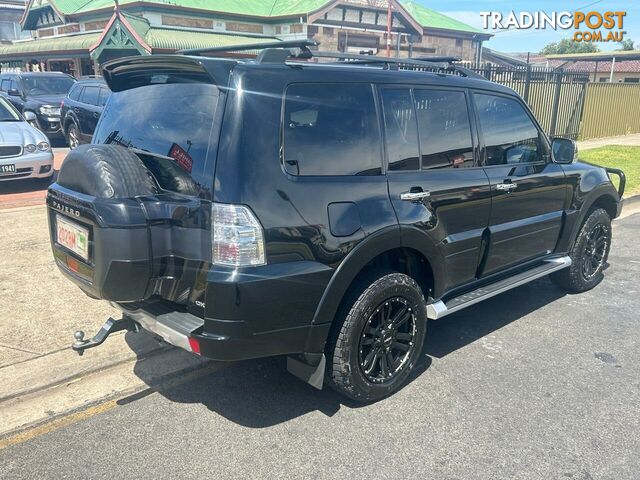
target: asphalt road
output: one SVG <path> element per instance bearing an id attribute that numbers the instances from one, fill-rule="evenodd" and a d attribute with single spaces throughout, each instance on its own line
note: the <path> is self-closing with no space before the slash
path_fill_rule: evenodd
<path id="1" fill-rule="evenodd" d="M 126 401 L 108 411 L 0 451 L 0 475 L 3 479 L 64 478 L 152 479 L 167 478 L 301 478 L 564 479 L 640 479 L 640 255 L 637 247 L 640 236 L 640 213 L 615 222 L 614 245 L 605 281 L 593 291 L 580 295 L 565 295 L 545 278 L 429 325 L 422 368 L 407 387 L 389 399 L 367 406 L 352 405 L 330 391 L 318 392 L 288 375 L 280 358 L 228 365 L 180 385 Z"/>

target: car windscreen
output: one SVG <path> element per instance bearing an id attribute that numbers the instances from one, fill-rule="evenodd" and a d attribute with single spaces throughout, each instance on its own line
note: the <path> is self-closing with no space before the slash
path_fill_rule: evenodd
<path id="1" fill-rule="evenodd" d="M 0 122 L 7 122 L 22 121 L 18 115 L 15 111 L 13 107 L 10 106 L 6 100 L 0 97 Z"/>
<path id="2" fill-rule="evenodd" d="M 66 94 L 74 84 L 74 80 L 69 77 L 61 75 L 51 76 L 41 75 L 33 75 L 31 76 L 26 76 L 21 78 L 23 88 L 26 94 L 34 96 L 41 95 L 62 94 Z"/>
<path id="3" fill-rule="evenodd" d="M 172 84 L 154 84 L 112 93 L 105 107 L 93 138 L 93 143 L 117 144 L 133 149 L 142 159 L 162 188 L 189 194 L 201 194 L 203 178 L 208 176 L 204 170 L 218 97 L 218 90 L 216 86 L 204 83 L 176 83 Z"/>

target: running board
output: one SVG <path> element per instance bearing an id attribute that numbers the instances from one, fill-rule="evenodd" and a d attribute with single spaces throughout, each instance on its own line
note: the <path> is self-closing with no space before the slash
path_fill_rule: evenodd
<path id="1" fill-rule="evenodd" d="M 446 301 L 439 300 L 427 305 L 427 315 L 429 319 L 439 319 L 445 316 L 475 304 L 499 294 L 554 272 L 570 266 L 572 262 L 569 256 L 562 257 L 546 260 L 542 265 L 510 277 L 485 286 Z"/>

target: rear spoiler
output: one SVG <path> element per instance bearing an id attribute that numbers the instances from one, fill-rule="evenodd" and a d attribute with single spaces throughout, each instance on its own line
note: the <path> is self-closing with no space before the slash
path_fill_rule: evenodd
<path id="1" fill-rule="evenodd" d="M 162 75 L 174 76 L 181 82 L 194 82 L 209 83 L 226 86 L 231 71 L 238 62 L 231 60 L 206 61 L 206 59 L 174 55 L 153 55 L 151 56 L 138 56 L 121 58 L 107 62 L 103 67 L 103 75 L 107 84 L 112 91 L 116 92 L 151 84 L 153 78 Z"/>

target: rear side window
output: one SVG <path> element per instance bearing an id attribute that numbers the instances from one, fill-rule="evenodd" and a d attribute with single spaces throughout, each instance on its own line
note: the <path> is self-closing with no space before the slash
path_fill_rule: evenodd
<path id="1" fill-rule="evenodd" d="M 108 99 L 111 92 L 107 89 L 106 88 L 102 88 L 100 89 L 99 100 L 99 106 L 104 106 L 106 103 Z"/>
<path id="2" fill-rule="evenodd" d="M 9 90 L 10 86 L 10 79 L 2 79 L 0 85 L 0 90 L 6 92 Z"/>
<path id="3" fill-rule="evenodd" d="M 86 86 L 82 94 L 81 101 L 86 104 L 93 105 L 98 105 L 100 89 L 99 87 L 90 86 Z"/>
<path id="4" fill-rule="evenodd" d="M 286 91 L 284 108 L 283 137 L 283 158 L 285 171 L 293 175 L 376 175 L 381 173 L 381 151 L 374 98 L 371 84 L 334 84 L 291 84 Z"/>
<path id="5" fill-rule="evenodd" d="M 486 154 L 485 166 L 529 163 L 549 160 L 549 148 L 546 141 L 533 122 L 521 104 L 515 99 L 500 96 L 474 93 L 474 99 L 485 144 Z"/>
<path id="6" fill-rule="evenodd" d="M 420 143 L 422 169 L 462 168 L 474 166 L 473 148 L 469 118 L 465 94 L 461 91 L 457 91 L 422 89 L 414 89 L 414 96 Z"/>
<path id="7" fill-rule="evenodd" d="M 382 99 L 388 162 L 390 171 L 419 170 L 420 166 L 419 158 L 418 135 L 416 119 L 412 101 L 411 91 L 407 88 L 389 88 L 382 90 L 381 97 Z"/>

